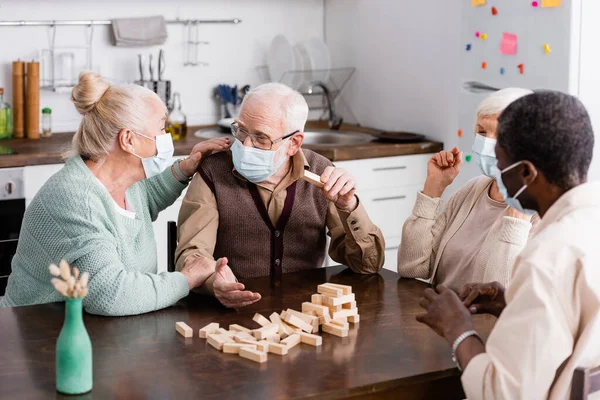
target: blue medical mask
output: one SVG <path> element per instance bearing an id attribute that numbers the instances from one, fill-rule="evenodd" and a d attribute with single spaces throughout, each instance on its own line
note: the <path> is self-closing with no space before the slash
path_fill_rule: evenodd
<path id="1" fill-rule="evenodd" d="M 491 167 L 496 165 L 496 156 L 495 151 L 496 139 L 488 138 L 476 133 L 472 149 L 473 152 L 478 155 L 478 163 L 480 167 L 483 174 L 489 177 L 493 177 L 491 174 Z"/>
<path id="2" fill-rule="evenodd" d="M 286 144 L 287 140 L 283 142 L 280 148 L 274 151 L 258 149 L 257 148 L 244 146 L 240 141 L 236 139 L 231 147 L 233 162 L 236 171 L 249 181 L 255 183 L 264 181 L 276 173 L 289 158 L 285 153 L 287 149 Z"/>
<path id="3" fill-rule="evenodd" d="M 527 189 L 527 185 L 523 185 L 517 192 L 514 196 L 509 196 L 508 191 L 502 180 L 502 174 L 510 170 L 523 163 L 523 161 L 518 161 L 520 162 L 515 163 L 501 171 L 499 169 L 495 164 L 491 169 L 491 175 L 496 181 L 498 185 L 499 191 L 502 195 L 506 203 L 511 207 L 520 212 L 529 216 L 531 216 L 537 212 L 535 210 L 527 209 L 523 208 L 520 202 L 517 197 Z M 537 177 L 537 170 L 536 175 Z"/>
<path id="4" fill-rule="evenodd" d="M 155 141 L 157 153 L 154 157 L 143 158 L 134 152 L 133 155 L 141 159 L 146 178 L 150 178 L 163 172 L 167 168 L 173 164 L 172 157 L 174 153 L 174 147 L 172 138 L 170 134 L 166 134 L 158 135 L 154 138 L 135 132 L 134 133 L 147 139 Z"/>

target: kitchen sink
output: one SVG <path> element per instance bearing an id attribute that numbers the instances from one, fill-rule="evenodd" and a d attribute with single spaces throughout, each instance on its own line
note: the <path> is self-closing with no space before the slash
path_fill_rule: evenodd
<path id="1" fill-rule="evenodd" d="M 345 131 L 319 130 L 312 129 L 304 132 L 304 145 L 332 146 L 355 145 L 367 143 L 375 139 L 371 135 L 362 133 Z M 215 128 L 207 128 L 195 132 L 196 137 L 208 139 L 214 138 L 227 137 L 233 138 L 232 134 L 224 133 Z"/>

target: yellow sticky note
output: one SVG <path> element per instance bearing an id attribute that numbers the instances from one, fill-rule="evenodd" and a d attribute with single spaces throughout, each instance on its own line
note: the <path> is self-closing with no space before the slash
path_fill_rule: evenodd
<path id="1" fill-rule="evenodd" d="M 541 5 L 544 8 L 549 8 L 562 6 L 561 5 L 562 0 L 542 0 Z M 473 0 L 474 3 L 475 0 Z"/>
<path id="2" fill-rule="evenodd" d="M 486 5 L 486 0 L 472 0 L 472 5 L 473 7 Z"/>

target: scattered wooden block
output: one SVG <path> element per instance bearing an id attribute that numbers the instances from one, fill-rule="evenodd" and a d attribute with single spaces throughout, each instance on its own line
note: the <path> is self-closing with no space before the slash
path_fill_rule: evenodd
<path id="1" fill-rule="evenodd" d="M 280 316 L 276 313 L 272 313 L 269 318 L 270 318 L 271 322 L 274 323 L 278 324 L 279 326 L 278 334 L 280 335 L 280 338 L 284 338 L 294 333 L 293 329 L 291 327 L 281 320 Z"/>
<path id="2" fill-rule="evenodd" d="M 342 305 L 342 308 L 345 309 L 352 309 L 357 308 L 357 304 L 356 301 L 351 301 L 353 302 L 346 303 Z"/>
<path id="3" fill-rule="evenodd" d="M 360 322 L 360 317 L 358 314 L 353 316 L 348 317 L 348 321 L 351 323 L 355 324 Z"/>
<path id="4" fill-rule="evenodd" d="M 320 294 L 313 294 L 311 297 L 311 303 L 318 305 L 322 305 L 323 303 L 323 296 Z"/>
<path id="5" fill-rule="evenodd" d="M 355 309 L 346 309 L 336 312 L 332 314 L 332 319 L 337 319 L 341 317 L 350 317 L 356 315 L 358 315 L 358 308 L 353 308 Z"/>
<path id="6" fill-rule="evenodd" d="M 287 355 L 288 353 L 288 346 L 287 346 L 283 344 L 269 343 L 269 347 L 268 352 L 271 353 L 279 355 Z"/>
<path id="7" fill-rule="evenodd" d="M 348 285 L 344 285 L 332 283 L 328 282 L 326 285 L 341 289 L 343 290 L 343 294 L 346 295 L 352 293 L 352 287 Z"/>
<path id="8" fill-rule="evenodd" d="M 220 351 L 223 349 L 223 345 L 226 343 L 230 343 L 233 341 L 227 337 L 221 334 L 217 334 L 213 333 L 207 335 L 207 343 L 209 344 L 216 349 Z"/>
<path id="9" fill-rule="evenodd" d="M 285 310 L 283 310 L 280 314 L 280 318 L 283 320 L 285 320 L 285 316 L 287 315 L 287 311 Z"/>
<path id="10" fill-rule="evenodd" d="M 314 312 L 318 316 L 330 317 L 330 311 L 328 307 L 327 306 L 312 304 L 314 303 L 312 303 L 306 302 L 302 303 L 302 311 L 303 313 Z"/>
<path id="11" fill-rule="evenodd" d="M 238 332 L 233 335 L 233 337 L 234 341 L 238 342 L 242 342 L 244 340 L 254 342 L 258 341 L 257 340 L 252 334 L 244 332 Z"/>
<path id="12" fill-rule="evenodd" d="M 347 337 L 349 333 L 349 329 L 344 329 L 338 326 L 331 324 L 323 324 L 322 327 L 323 331 L 336 336 L 343 337 Z"/>
<path id="13" fill-rule="evenodd" d="M 219 324 L 217 323 L 210 323 L 204 327 L 199 330 L 199 337 L 202 338 L 206 339 L 208 334 L 213 333 L 218 329 L 219 329 Z"/>
<path id="14" fill-rule="evenodd" d="M 308 333 L 312 332 L 313 328 L 312 324 L 310 324 L 304 321 L 296 316 L 291 314 L 287 314 L 285 319 L 285 323 L 286 322 Z M 294 333 L 287 338 L 283 340 L 287 340 L 290 337 L 294 336 Z"/>
<path id="15" fill-rule="evenodd" d="M 266 337 L 271 336 L 277 333 L 279 329 L 279 325 L 278 324 L 274 324 L 269 322 L 269 324 L 264 326 L 261 328 L 253 331 L 253 333 L 256 339 L 261 340 L 266 339 Z"/>
<path id="16" fill-rule="evenodd" d="M 342 305 L 339 305 L 335 306 L 329 306 L 330 312 L 333 319 L 333 314 L 337 312 L 342 311 Z"/>
<path id="17" fill-rule="evenodd" d="M 301 319 L 305 322 L 311 324 L 311 325 L 318 324 L 318 318 L 317 316 L 313 316 L 306 314 L 302 313 L 292 309 L 288 309 L 286 315 L 293 315 Z"/>
<path id="18" fill-rule="evenodd" d="M 299 334 L 294 334 L 292 335 L 291 335 L 287 338 L 281 341 L 280 344 L 287 345 L 288 349 L 292 348 L 301 342 L 301 335 Z"/>
<path id="19" fill-rule="evenodd" d="M 324 305 L 326 305 L 330 307 L 334 307 L 339 306 L 346 303 L 351 303 L 349 302 L 355 301 L 355 294 L 351 293 L 350 294 L 339 297 L 337 297 L 323 296 L 322 300 Z"/>
<path id="20" fill-rule="evenodd" d="M 301 179 L 307 182 L 320 188 L 321 188 L 325 185 L 321 181 L 320 176 L 314 173 L 304 169 L 304 173 Z"/>
<path id="21" fill-rule="evenodd" d="M 343 290 L 335 287 L 328 286 L 325 284 L 321 284 L 323 285 L 318 285 L 317 289 L 318 293 L 332 297 L 341 297 L 343 294 Z"/>
<path id="22" fill-rule="evenodd" d="M 193 329 L 183 322 L 176 322 L 176 331 L 183 336 L 187 338 L 192 337 L 193 335 Z"/>
<path id="23" fill-rule="evenodd" d="M 264 340 L 256 343 L 256 349 L 261 352 L 267 352 L 269 348 L 269 342 L 268 342 L 265 340 Z"/>
<path id="24" fill-rule="evenodd" d="M 240 349 L 243 348 L 247 348 L 256 349 L 257 346 L 255 344 L 233 343 L 224 343 L 222 349 L 224 353 L 233 354 L 239 354 Z"/>
<path id="25" fill-rule="evenodd" d="M 236 340 L 236 343 L 251 345 L 256 345 L 258 342 L 257 343 L 256 339 L 251 340 L 247 339 L 239 339 L 241 340 Z"/>
<path id="26" fill-rule="evenodd" d="M 213 333 L 219 333 L 225 336 L 227 336 L 233 338 L 236 332 L 231 332 L 223 328 L 219 328 Z"/>
<path id="27" fill-rule="evenodd" d="M 244 327 L 237 324 L 233 324 L 229 326 L 229 330 L 231 331 L 238 332 L 244 332 L 251 333 L 252 331 L 253 330 Z"/>
<path id="28" fill-rule="evenodd" d="M 274 334 L 274 335 L 269 336 L 265 339 L 270 343 L 280 343 L 281 339 L 280 335 L 278 334 Z"/>
<path id="29" fill-rule="evenodd" d="M 258 351 L 258 350 L 246 348 L 241 348 L 238 354 L 242 357 L 258 363 L 263 363 L 267 361 L 267 353 Z"/>
<path id="30" fill-rule="evenodd" d="M 302 332 L 301 334 L 300 332 L 301 342 L 307 344 L 314 346 L 321 346 L 322 344 L 322 337 L 318 335 L 310 334 Z"/>
<path id="31" fill-rule="evenodd" d="M 258 313 L 257 312 L 253 318 L 253 322 L 254 321 L 263 327 L 266 325 L 271 324 L 271 322 L 266 318 L 260 314 Z"/>
<path id="32" fill-rule="evenodd" d="M 331 320 L 331 324 L 334 325 L 341 327 L 343 329 L 349 329 L 349 323 L 344 321 L 341 319 L 337 319 L 335 320 Z"/>

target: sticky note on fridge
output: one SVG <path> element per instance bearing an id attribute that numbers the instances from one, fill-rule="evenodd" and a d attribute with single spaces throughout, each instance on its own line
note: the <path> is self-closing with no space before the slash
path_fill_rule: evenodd
<path id="1" fill-rule="evenodd" d="M 486 0 L 472 0 L 472 5 L 473 7 L 486 5 Z"/>
<path id="2" fill-rule="evenodd" d="M 561 1 L 563 0 L 542 0 L 541 4 L 542 8 L 548 8 L 557 7 L 561 6 Z"/>
<path id="3" fill-rule="evenodd" d="M 518 38 L 516 34 L 506 33 L 505 31 L 502 38 L 500 48 L 500 53 L 508 55 L 515 55 L 517 52 L 517 48 Z"/>

